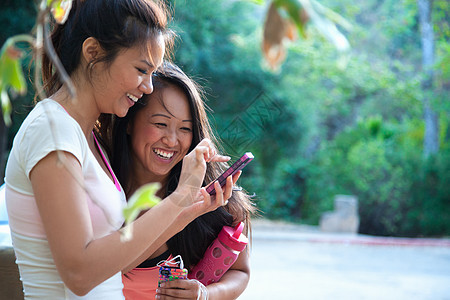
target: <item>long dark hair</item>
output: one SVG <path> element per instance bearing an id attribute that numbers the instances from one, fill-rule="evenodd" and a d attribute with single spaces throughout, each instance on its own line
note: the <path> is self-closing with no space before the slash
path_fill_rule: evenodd
<path id="1" fill-rule="evenodd" d="M 173 85 L 181 89 L 187 97 L 193 122 L 193 140 L 189 152 L 204 138 L 208 138 L 217 145 L 216 139 L 209 124 L 201 88 L 180 69 L 174 65 L 166 62 L 154 75 L 153 82 L 154 90 L 152 94 L 146 95 L 136 104 L 131 108 L 124 118 L 115 118 L 112 135 L 112 143 L 111 164 L 119 180 L 123 184 L 128 197 L 137 187 L 133 186 L 134 180 L 131 175 L 131 136 L 127 134 L 127 128 L 134 120 L 136 113 L 146 105 L 151 97 L 158 97 L 158 101 L 163 101 L 161 94 L 163 89 Z M 254 208 L 247 194 L 242 191 L 234 191 L 227 206 L 205 214 L 197 218 L 167 242 L 171 254 L 182 256 L 186 266 L 191 267 L 198 263 L 209 245 L 217 236 L 222 227 L 226 225 L 230 226 L 242 221 L 250 228 L 250 217 Z M 170 195 L 177 187 L 181 171 L 182 160 L 170 171 L 168 183 L 163 187 L 165 196 Z M 229 165 L 222 163 L 209 163 L 206 173 L 204 185 L 218 177 Z"/>
<path id="2" fill-rule="evenodd" d="M 121 50 L 145 43 L 144 42 L 161 34 L 165 39 L 167 48 L 171 48 L 173 40 L 173 33 L 167 26 L 167 10 L 162 1 L 138 0 L 74 0 L 67 20 L 63 25 L 55 24 L 51 37 L 56 52 L 69 76 L 75 71 L 80 64 L 81 54 L 83 42 L 90 37 L 95 38 L 105 52 L 105 55 L 89 63 L 87 72 L 89 76 L 93 65 L 99 62 L 103 62 L 110 65 Z M 54 67 L 48 56 L 44 52 L 42 64 L 42 74 L 45 93 L 52 95 L 63 85 L 58 75 L 55 71 Z M 170 50 L 166 50 L 166 54 L 170 55 Z"/>

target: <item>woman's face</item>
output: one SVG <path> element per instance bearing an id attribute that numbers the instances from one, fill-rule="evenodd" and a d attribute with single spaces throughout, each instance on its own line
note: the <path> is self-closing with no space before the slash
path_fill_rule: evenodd
<path id="1" fill-rule="evenodd" d="M 100 71 L 96 73 L 93 82 L 95 89 L 95 97 L 98 108 L 101 113 L 111 113 L 121 117 L 125 116 L 129 108 L 135 104 L 144 94 L 149 94 L 153 91 L 152 78 L 152 74 L 162 62 L 165 49 L 163 37 L 161 36 L 149 41 L 147 47 L 141 45 L 121 51 L 117 56 L 109 67 L 104 70 L 100 67 Z"/>
<path id="2" fill-rule="evenodd" d="M 137 112 L 133 123 L 129 125 L 128 132 L 131 136 L 131 142 L 134 172 L 143 180 L 147 182 L 164 180 L 175 165 L 182 160 L 187 153 L 191 145 L 193 137 L 193 122 L 187 97 L 181 89 L 171 83 L 156 93 L 149 96 L 149 100 L 146 106 Z"/>

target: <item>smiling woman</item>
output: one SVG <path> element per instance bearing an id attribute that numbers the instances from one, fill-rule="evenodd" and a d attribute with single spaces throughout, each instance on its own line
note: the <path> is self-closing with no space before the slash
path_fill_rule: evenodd
<path id="1" fill-rule="evenodd" d="M 92 88 L 83 89 L 78 97 L 81 98 L 86 95 L 93 95 L 96 105 L 101 112 L 115 114 L 119 116 L 124 116 L 130 107 L 134 105 L 144 94 L 150 94 L 153 90 L 152 82 L 151 78 L 152 74 L 162 62 L 165 48 L 163 36 L 159 33 L 155 38 L 148 41 L 145 46 L 138 45 L 128 49 L 121 51 L 112 64 L 100 64 L 91 67 L 90 80 L 90 84 Z M 97 55 L 102 55 L 103 50 L 97 41 L 88 39 L 84 42 L 87 54 L 94 53 Z M 89 60 L 93 61 L 96 59 L 90 55 Z"/>
<path id="2" fill-rule="evenodd" d="M 145 96 L 131 108 L 126 116 L 115 120 L 112 135 L 112 165 L 122 183 L 128 196 L 132 194 L 141 186 L 151 182 L 161 183 L 161 189 L 156 193 L 159 197 L 164 198 L 174 194 L 178 185 L 183 179 L 184 161 L 188 152 L 200 146 L 207 140 L 212 144 L 216 144 L 207 116 L 205 106 L 200 91 L 200 87 L 179 68 L 173 64 L 165 62 L 154 75 L 154 93 Z M 242 252 L 237 260 L 219 281 L 206 287 L 197 280 L 179 280 L 166 284 L 165 288 L 158 288 L 158 268 L 156 264 L 160 261 L 168 261 L 172 257 L 181 256 L 187 269 L 191 270 L 199 262 L 209 245 L 219 233 L 223 226 L 237 224 L 243 220 L 249 228 L 250 216 L 254 210 L 249 198 L 244 192 L 230 189 L 241 174 L 237 173 L 234 177 L 229 176 L 224 191 L 229 197 L 229 201 L 226 205 L 196 218 L 178 233 L 167 228 L 160 239 L 163 243 L 159 248 L 147 252 L 124 270 L 128 272 L 123 277 L 125 297 L 130 300 L 155 299 L 155 296 L 165 299 L 208 299 L 207 294 L 212 299 L 235 299 L 244 291 L 249 279 L 249 260 L 247 251 Z M 225 163 L 209 162 L 206 167 L 205 179 L 200 181 L 204 186 L 220 175 L 227 167 Z M 223 193 L 219 185 L 215 185 L 216 192 Z"/>
<path id="3" fill-rule="evenodd" d="M 158 90 L 153 94 L 147 97 L 150 98 L 144 108 L 138 111 L 134 120 L 129 126 L 127 130 L 132 137 L 131 146 L 133 150 L 132 170 L 136 174 L 132 177 L 143 181 L 134 183 L 141 185 L 147 182 L 157 182 L 161 180 L 161 176 L 165 176 L 172 168 L 182 160 L 189 150 L 192 142 L 192 129 L 193 123 L 187 98 L 183 91 L 175 85 L 170 85 L 170 88 L 166 88 L 162 90 Z"/>
<path id="4" fill-rule="evenodd" d="M 63 84 L 52 62 L 44 55 L 42 69 L 44 86 L 49 98 L 39 102 L 26 118 L 15 137 L 6 168 L 5 195 L 12 239 L 26 299 L 119 299 L 123 299 L 121 271 L 146 252 L 159 248 L 162 243 L 158 237 L 171 237 L 160 234 L 168 229 L 176 233 L 186 226 L 191 220 L 224 204 L 230 195 L 222 192 L 213 203 L 199 181 L 180 180 L 175 192 L 133 224 L 133 238 L 122 243 L 120 229 L 124 223 L 122 209 L 125 204 L 125 193 L 115 178 L 104 150 L 93 133 L 94 125 L 98 125 L 100 114 L 125 115 L 143 95 L 152 92 L 152 75 L 162 62 L 172 35 L 167 26 L 166 10 L 159 1 L 141 0 L 98 0 L 94 1 L 74 0 L 68 19 L 63 25 L 56 23 L 51 37 L 56 51 L 76 90 L 76 99 L 72 99 L 67 86 Z M 185 156 L 183 167 L 184 178 L 204 178 L 207 161 L 225 161 L 229 158 L 217 155 L 212 143 L 205 142 Z M 193 187 L 200 191 L 197 195 L 188 193 Z M 101 128 L 108 132 L 107 123 L 100 124 Z M 166 154 L 169 149 L 160 148 Z"/>

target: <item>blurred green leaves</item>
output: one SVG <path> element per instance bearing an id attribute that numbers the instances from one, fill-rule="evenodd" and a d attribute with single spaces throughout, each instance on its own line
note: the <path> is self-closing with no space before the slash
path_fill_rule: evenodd
<path id="1" fill-rule="evenodd" d="M 23 34 L 9 37 L 3 45 L 0 51 L 0 95 L 1 107 L 4 121 L 7 127 L 11 125 L 11 100 L 9 94 L 13 96 L 18 95 L 24 95 L 27 90 L 27 86 L 22 67 L 23 52 L 16 45 L 17 43 L 26 42 L 34 46 L 34 39 L 31 35 Z M 51 13 L 57 23 L 61 24 L 66 21 L 72 6 L 72 0 L 49 0 L 41 2 L 51 8 Z"/>
<path id="2" fill-rule="evenodd" d="M 123 214 L 125 221 L 125 226 L 123 230 L 122 238 L 125 240 L 129 240 L 132 236 L 132 228 L 131 223 L 138 217 L 140 212 L 151 208 L 157 205 L 161 200 L 160 198 L 156 196 L 156 193 L 161 187 L 160 183 L 149 183 L 139 188 L 130 198 L 127 203 L 127 206 L 123 210 Z"/>
<path id="3" fill-rule="evenodd" d="M 335 12 L 314 0 L 275 0 L 270 3 L 267 13 L 264 25 L 264 36 L 262 44 L 263 53 L 269 66 L 274 70 L 278 69 L 286 57 L 285 42 L 287 40 L 295 41 L 296 35 L 293 28 L 304 38 L 308 37 L 307 25 L 311 23 L 316 31 L 334 45 L 337 50 L 341 53 L 345 53 L 350 49 L 350 45 L 345 35 L 341 33 L 337 26 L 338 25 L 347 30 L 351 30 L 352 26 L 347 20 Z M 341 67 L 345 67 L 346 61 L 341 59 L 340 63 Z"/>
<path id="4" fill-rule="evenodd" d="M 175 30 L 180 37 L 175 60 L 188 74 L 192 75 L 205 87 L 208 104 L 214 111 L 210 120 L 220 134 L 260 93 L 264 93 L 283 107 L 283 114 L 259 128 L 254 136 L 249 137 L 256 141 L 249 150 L 255 153 L 260 159 L 246 169 L 241 185 L 252 194 L 256 193 L 254 200 L 267 217 L 288 219 L 316 224 L 321 213 L 332 208 L 332 200 L 335 194 L 355 194 L 359 199 L 365 233 L 373 234 L 420 235 L 450 234 L 450 195 L 450 105 L 448 99 L 450 64 L 448 0 L 434 0 L 433 16 L 436 33 L 436 90 L 431 94 L 432 104 L 440 113 L 441 151 L 433 161 L 423 161 L 421 156 L 424 128 L 421 99 L 424 92 L 420 85 L 420 36 L 418 32 L 416 0 L 394 1 L 321 0 L 317 1 L 227 0 L 173 1 Z M 275 7 L 278 17 L 291 22 L 289 35 L 282 35 L 282 45 L 288 54 L 280 66 L 281 72 L 268 72 L 261 64 L 264 59 L 261 49 L 262 24 L 269 4 L 280 3 Z M 351 42 L 350 58 L 345 70 L 336 66 L 336 56 L 340 53 L 319 30 L 310 16 L 302 24 L 298 12 L 301 7 L 305 14 L 308 4 L 320 16 L 328 20 Z M 5 37 L 30 30 L 32 26 L 19 27 L 33 18 L 20 12 L 26 0 L 14 0 L 14 10 L 3 9 L 0 13 L 6 19 L 15 21 L 4 30 Z M 18 125 L 23 114 L 14 113 L 13 123 Z M 289 44 L 290 39 L 305 34 L 307 38 Z M 15 135 L 11 127 L 9 136 Z M 17 30 L 8 32 L 9 27 Z M 339 12 L 344 18 L 332 12 Z"/>
<path id="5" fill-rule="evenodd" d="M 8 127 L 11 123 L 11 102 L 8 93 L 23 95 L 26 93 L 27 87 L 21 64 L 23 55 L 22 51 L 15 46 L 16 42 L 25 41 L 32 42 L 31 36 L 25 35 L 19 35 L 10 38 L 5 42 L 0 51 L 0 90 L 1 104 L 3 115 L 3 119 Z"/>
<path id="6" fill-rule="evenodd" d="M 74 0 L 47 0 L 47 6 L 50 7 L 51 5 L 51 13 L 53 17 L 58 24 L 64 24 L 68 17 L 71 9 L 72 7 L 72 1 Z"/>

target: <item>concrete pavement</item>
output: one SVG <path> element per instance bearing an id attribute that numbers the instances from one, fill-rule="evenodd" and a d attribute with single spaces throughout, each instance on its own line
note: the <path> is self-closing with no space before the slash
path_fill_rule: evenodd
<path id="1" fill-rule="evenodd" d="M 251 251 L 251 277 L 249 285 L 239 300 L 256 300 L 337 299 L 393 299 L 397 300 L 408 299 L 420 300 L 424 299 L 450 300 L 450 239 L 419 239 L 387 238 L 347 234 L 329 234 L 323 233 L 313 226 L 302 226 L 256 219 L 253 223 L 253 233 Z M 8 226 L 0 222 L 0 245 L 11 245 Z"/>
<path id="2" fill-rule="evenodd" d="M 266 221 L 254 221 L 253 242 L 251 250 L 251 279 L 248 287 L 239 300 L 288 299 L 446 299 L 450 299 L 450 239 L 419 239 L 385 238 L 359 235 L 337 234 L 326 234 L 311 226 L 302 226 Z"/>

